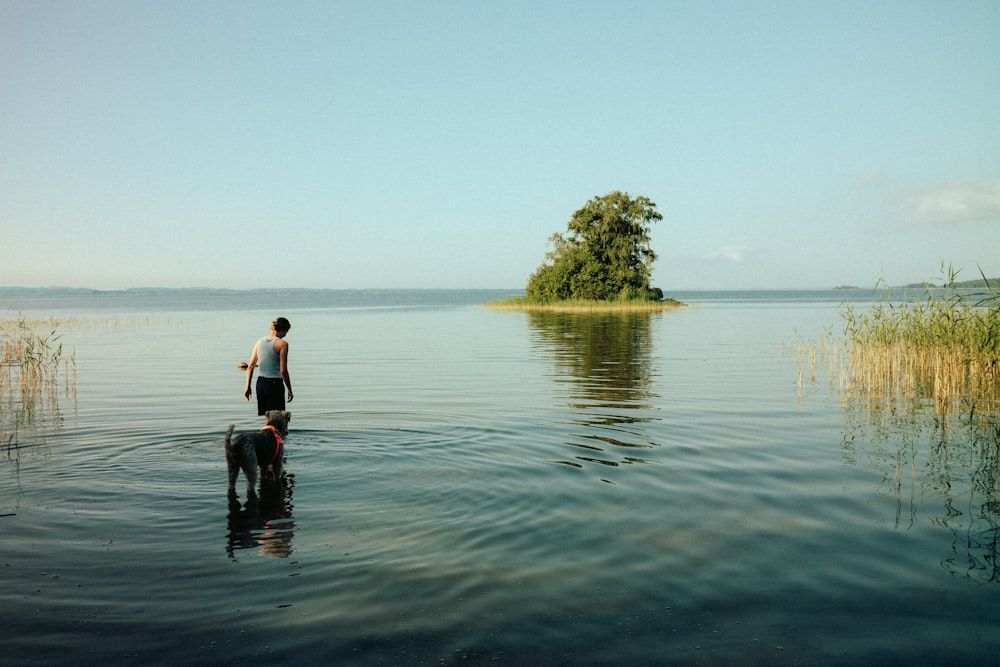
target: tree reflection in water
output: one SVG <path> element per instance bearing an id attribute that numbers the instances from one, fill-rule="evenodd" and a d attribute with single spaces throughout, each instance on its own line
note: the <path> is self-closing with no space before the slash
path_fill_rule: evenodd
<path id="1" fill-rule="evenodd" d="M 553 380 L 558 383 L 576 417 L 570 423 L 582 428 L 569 433 L 567 444 L 585 452 L 574 455 L 573 460 L 558 460 L 554 462 L 582 468 L 585 462 L 614 467 L 624 464 L 645 463 L 641 450 L 658 446 L 644 425 L 659 420 L 652 414 L 657 396 L 651 389 L 652 365 L 651 318 L 663 315 L 655 312 L 583 313 L 531 311 L 528 315 L 534 341 L 551 356 L 555 369 Z"/>

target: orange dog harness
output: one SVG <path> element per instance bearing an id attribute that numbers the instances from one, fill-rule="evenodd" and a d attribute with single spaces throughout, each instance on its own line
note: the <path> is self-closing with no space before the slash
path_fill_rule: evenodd
<path id="1" fill-rule="evenodd" d="M 262 428 L 262 431 L 271 431 L 275 439 L 276 443 L 274 454 L 268 465 L 272 465 L 277 458 L 281 447 L 283 443 L 282 437 L 276 428 L 272 425 L 267 425 Z"/>

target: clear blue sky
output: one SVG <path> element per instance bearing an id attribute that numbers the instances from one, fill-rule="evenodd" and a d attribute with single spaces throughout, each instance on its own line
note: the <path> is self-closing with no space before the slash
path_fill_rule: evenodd
<path id="1" fill-rule="evenodd" d="M 617 189 L 652 198 L 665 218 L 653 229 L 654 283 L 664 288 L 872 286 L 881 275 L 893 284 L 936 278 L 941 260 L 963 268 L 961 277 L 1000 276 L 1000 6 L 998 0 L 589 2 L 437 1 L 280 2 L 0 0 L 0 222 L 4 247 L 0 285 L 282 287 L 522 287 L 548 251 L 547 242 L 588 199 Z"/>

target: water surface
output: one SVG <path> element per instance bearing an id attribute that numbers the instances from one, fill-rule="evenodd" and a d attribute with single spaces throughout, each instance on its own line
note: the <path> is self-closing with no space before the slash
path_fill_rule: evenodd
<path id="1" fill-rule="evenodd" d="M 837 332 L 844 298 L 864 305 L 869 294 L 822 292 L 689 293 L 674 295 L 692 307 L 662 313 L 566 315 L 495 311 L 475 306 L 511 292 L 357 291 L 229 292 L 210 290 L 91 293 L 6 290 L 0 297 L 5 316 L 62 317 L 63 344 L 76 353 L 73 389 L 19 430 L 0 462 L 0 595 L 9 664 L 114 661 L 127 664 L 210 663 L 466 664 L 975 664 L 996 656 L 1000 601 L 997 559 L 996 439 L 974 439 L 957 423 L 944 425 L 931 414 L 889 417 L 844 400 L 835 377 L 801 381 L 795 341 Z M 279 313 L 291 319 L 292 430 L 288 438 L 288 494 L 248 508 L 227 503 L 222 439 L 229 422 L 244 430 L 261 427 L 236 366 Z"/>

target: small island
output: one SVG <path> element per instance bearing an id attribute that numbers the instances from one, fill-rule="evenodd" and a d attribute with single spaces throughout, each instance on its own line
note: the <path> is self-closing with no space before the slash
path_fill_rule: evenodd
<path id="1" fill-rule="evenodd" d="M 631 197 L 628 193 L 615 191 L 592 199 L 570 217 L 566 234 L 553 234 L 549 240 L 552 248 L 542 265 L 529 277 L 524 296 L 484 304 L 491 308 L 514 310 L 588 312 L 651 311 L 665 310 L 685 306 L 682 302 L 664 297 L 662 290 L 650 285 L 650 275 L 656 255 L 650 246 L 650 225 L 661 218 L 654 203 L 644 196 Z"/>

